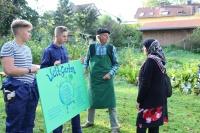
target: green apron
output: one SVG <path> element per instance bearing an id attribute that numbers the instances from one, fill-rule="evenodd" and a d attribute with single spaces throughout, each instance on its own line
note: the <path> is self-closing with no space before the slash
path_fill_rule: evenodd
<path id="1" fill-rule="evenodd" d="M 112 64 L 109 56 L 107 55 L 97 55 L 95 54 L 90 60 L 90 90 L 89 88 L 90 101 L 91 109 L 97 109 L 112 108 L 116 107 L 116 103 L 114 89 L 113 78 L 112 78 L 109 80 L 104 80 L 103 77 L 104 76 L 111 70 L 112 66 Z"/>

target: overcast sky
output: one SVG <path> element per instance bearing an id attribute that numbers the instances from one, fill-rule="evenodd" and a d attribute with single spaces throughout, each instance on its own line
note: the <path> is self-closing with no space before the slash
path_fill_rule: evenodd
<path id="1" fill-rule="evenodd" d="M 134 19 L 134 16 L 136 12 L 137 8 L 141 7 L 142 5 L 142 0 L 72 0 L 70 1 L 76 4 L 94 3 L 95 3 L 97 7 L 101 10 L 101 12 L 112 15 L 113 16 L 119 17 L 124 21 L 130 21 Z M 27 0 L 29 4 L 32 8 L 36 9 L 40 12 L 42 13 L 42 12 L 50 10 L 55 10 L 57 6 L 58 2 L 58 0 Z"/>

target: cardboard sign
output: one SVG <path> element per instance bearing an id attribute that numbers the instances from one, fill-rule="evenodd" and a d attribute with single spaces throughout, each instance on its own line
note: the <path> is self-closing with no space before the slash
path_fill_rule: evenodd
<path id="1" fill-rule="evenodd" d="M 39 70 L 39 71 L 36 76 L 40 97 L 43 112 L 47 133 L 48 133 L 52 131 L 81 112 L 85 110 L 89 107 L 89 103 L 88 92 L 86 82 L 84 76 L 83 70 L 83 66 L 80 61 L 76 60 L 78 61 L 72 61 L 68 63 Z"/>

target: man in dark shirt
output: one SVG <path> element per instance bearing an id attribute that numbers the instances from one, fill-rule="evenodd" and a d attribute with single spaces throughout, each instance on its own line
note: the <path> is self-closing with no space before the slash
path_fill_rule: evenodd
<path id="1" fill-rule="evenodd" d="M 68 32 L 67 28 L 63 26 L 59 26 L 55 28 L 55 32 L 54 35 L 55 35 L 53 43 L 48 46 L 44 51 L 43 58 L 42 56 L 41 68 L 43 68 L 48 67 L 65 63 L 67 63 L 69 60 L 67 49 L 64 47 L 64 43 L 67 42 Z M 82 133 L 80 123 L 80 115 L 78 115 L 73 118 L 72 118 L 71 122 L 72 126 L 72 132 L 75 133 Z M 63 126 L 61 126 L 59 127 L 52 132 L 54 133 L 62 133 L 62 130 Z"/>

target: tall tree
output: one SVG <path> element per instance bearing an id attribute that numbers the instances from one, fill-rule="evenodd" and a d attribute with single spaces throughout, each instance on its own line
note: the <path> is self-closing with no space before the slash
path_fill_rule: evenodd
<path id="1" fill-rule="evenodd" d="M 146 7 L 155 7 L 160 5 L 160 0 L 143 0 L 143 5 Z"/>
<path id="2" fill-rule="evenodd" d="M 93 4 L 80 8 L 78 8 L 75 12 L 75 17 L 76 25 L 80 30 L 80 31 L 85 33 L 94 34 L 96 30 L 98 16 L 100 15 L 98 10 Z"/>
<path id="3" fill-rule="evenodd" d="M 40 41 L 40 43 L 43 39 L 46 42 L 50 42 L 52 39 L 55 25 L 54 16 L 54 11 L 47 11 L 49 12 L 45 12 L 41 17 L 40 15 L 39 24 L 34 28 L 33 33 L 32 35 L 34 39 Z M 39 33 L 41 34 L 38 34 Z"/>
<path id="4" fill-rule="evenodd" d="M 98 21 L 99 21 L 99 27 L 104 28 L 106 28 L 111 31 L 111 36 L 110 34 L 111 38 L 110 36 L 111 40 L 109 41 L 114 44 L 116 46 L 120 46 L 123 44 L 121 43 L 123 39 L 122 34 L 122 27 L 117 21 L 113 20 L 110 16 L 104 15 L 100 17 Z"/>
<path id="5" fill-rule="evenodd" d="M 109 16 L 107 15 L 102 15 L 104 16 L 100 16 L 98 22 L 99 20 L 98 24 L 99 22 L 99 27 L 103 28 L 107 28 L 108 30 L 112 30 L 112 25 L 117 24 L 119 24 Z"/>
<path id="6" fill-rule="evenodd" d="M 0 36 L 5 35 L 7 35 L 10 31 L 10 25 L 13 19 L 20 18 L 29 20 L 34 25 L 35 25 L 39 22 L 38 21 L 39 16 L 37 12 L 29 7 L 26 1 L 27 0 L 1 0 L 0 3 L 0 27 L 1 31 L 0 32 Z"/>
<path id="7" fill-rule="evenodd" d="M 74 19 L 72 7 L 73 6 L 72 3 L 71 4 L 69 0 L 59 0 L 58 8 L 57 9 L 54 15 L 55 24 L 56 26 L 61 25 L 63 25 L 69 27 L 71 29 L 75 28 L 74 27 Z"/>
<path id="8" fill-rule="evenodd" d="M 116 21 L 111 18 L 110 16 L 105 15 L 100 17 L 99 18 L 99 27 L 106 28 L 110 30 L 111 32 L 110 38 L 112 39 L 109 41 L 117 47 L 129 47 L 127 46 L 135 47 L 139 47 L 140 44 L 142 39 L 142 33 L 136 29 L 138 29 L 138 26 L 131 26 L 120 24 Z"/>

